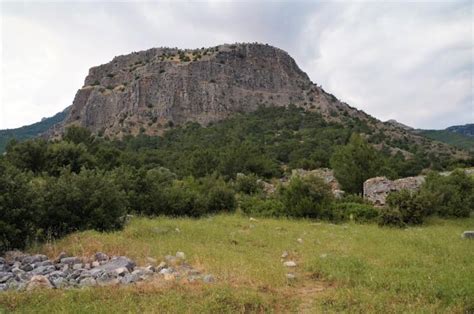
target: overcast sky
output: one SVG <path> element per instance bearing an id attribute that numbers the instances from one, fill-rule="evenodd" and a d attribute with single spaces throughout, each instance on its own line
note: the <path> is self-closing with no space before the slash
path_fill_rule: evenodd
<path id="1" fill-rule="evenodd" d="M 114 56 L 160 46 L 192 48 L 237 42 L 259 42 L 271 44 L 288 51 L 313 81 L 342 100 L 382 120 L 393 119 L 418 128 L 442 128 L 452 125 L 474 122 L 474 61 L 473 42 L 474 6 L 472 1 L 421 2 L 298 2 L 252 1 L 222 2 L 214 0 L 195 2 L 172 1 L 166 2 L 26 2 L 1 2 L 1 30 L 0 129 L 17 127 L 39 121 L 43 117 L 53 115 L 71 104 L 76 92 L 82 85 L 90 67 L 110 61 Z"/>

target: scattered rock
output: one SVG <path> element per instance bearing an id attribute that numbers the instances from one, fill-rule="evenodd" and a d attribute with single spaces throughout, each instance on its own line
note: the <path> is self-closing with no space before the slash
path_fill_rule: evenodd
<path id="1" fill-rule="evenodd" d="M 95 286 L 97 285 L 97 281 L 93 278 L 91 277 L 87 277 L 83 279 L 82 279 L 79 284 L 82 287 L 90 287 Z"/>
<path id="2" fill-rule="evenodd" d="M 205 275 L 202 280 L 203 280 L 203 282 L 207 283 L 211 283 L 215 282 L 215 280 L 214 276 L 213 276 L 209 274 L 207 275 Z"/>
<path id="3" fill-rule="evenodd" d="M 298 237 L 297 242 L 301 244 L 302 242 L 303 244 L 303 239 L 301 238 L 299 238 Z"/>
<path id="4" fill-rule="evenodd" d="M 60 261 L 61 264 L 66 264 L 72 266 L 72 265 L 82 263 L 81 259 L 80 259 L 76 257 L 65 257 L 67 258 L 62 258 Z"/>
<path id="5" fill-rule="evenodd" d="M 287 273 L 286 276 L 287 279 L 292 280 L 296 279 L 296 275 L 291 273 Z"/>
<path id="6" fill-rule="evenodd" d="M 289 267 L 295 267 L 297 266 L 296 262 L 292 261 L 287 261 L 283 263 L 284 266 Z"/>
<path id="7" fill-rule="evenodd" d="M 161 262 L 157 267 L 150 265 L 143 267 L 137 267 L 133 261 L 124 256 L 110 258 L 105 254 L 100 252 L 94 255 L 93 262 L 76 257 L 69 257 L 62 253 L 55 259 L 49 261 L 45 255 L 28 255 L 15 251 L 14 255 L 11 252 L 8 258 L 0 258 L 0 291 L 13 290 L 31 290 L 39 288 L 52 288 L 61 289 L 112 285 L 119 284 L 131 284 L 148 279 L 159 274 L 161 279 L 167 281 L 173 281 L 179 278 L 189 282 L 201 279 L 205 282 L 211 282 L 215 279 L 210 275 L 202 277 L 198 271 L 185 262 L 186 257 L 183 252 L 177 252 L 175 256 L 164 257 L 167 262 Z M 156 260 L 148 260 L 156 265 Z"/>
<path id="8" fill-rule="evenodd" d="M 474 239 L 474 231 L 464 231 L 462 237 L 466 239 Z"/>
<path id="9" fill-rule="evenodd" d="M 174 274 L 170 273 L 165 273 L 164 276 L 164 280 L 169 281 L 173 281 L 177 278 L 176 277 Z"/>
<path id="10" fill-rule="evenodd" d="M 281 256 L 282 259 L 283 257 L 283 259 L 288 257 L 289 255 L 288 251 L 284 251 Z"/>
<path id="11" fill-rule="evenodd" d="M 96 259 L 94 260 L 99 262 L 103 261 L 107 261 L 109 259 L 108 255 L 105 255 L 107 254 L 101 252 L 97 252 L 94 257 Z"/>
<path id="12" fill-rule="evenodd" d="M 323 259 L 327 257 L 327 254 L 324 253 L 320 255 L 320 258 L 324 258 Z"/>

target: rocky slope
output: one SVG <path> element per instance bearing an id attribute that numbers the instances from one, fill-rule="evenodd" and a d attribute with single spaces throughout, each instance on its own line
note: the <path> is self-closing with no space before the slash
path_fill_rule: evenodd
<path id="1" fill-rule="evenodd" d="M 175 48 L 156 48 L 116 57 L 109 63 L 91 68 L 83 86 L 76 94 L 69 114 L 62 124 L 50 131 L 51 136 L 60 136 L 67 125 L 79 125 L 88 128 L 97 134 L 115 138 L 143 133 L 150 135 L 160 135 L 167 127 L 192 121 L 205 125 L 228 117 L 236 113 L 253 111 L 259 106 L 287 106 L 291 104 L 321 113 L 326 120 L 339 122 L 345 125 L 357 123 L 367 125 L 368 133 L 375 134 L 382 139 L 393 152 L 401 151 L 399 142 L 425 146 L 429 151 L 434 151 L 460 155 L 464 154 L 444 144 L 433 144 L 428 140 L 394 124 L 382 122 L 342 102 L 312 82 L 291 57 L 283 50 L 265 44 L 235 44 L 191 50 L 182 50 Z"/>
<path id="2" fill-rule="evenodd" d="M 339 111 L 352 110 L 351 115 L 360 115 L 359 112 L 337 101 L 335 97 L 324 92 L 321 88 L 314 84 L 287 53 L 271 46 L 259 44 L 234 44 L 194 50 L 184 50 L 165 48 L 156 48 L 115 58 L 107 64 L 91 68 L 83 86 L 76 94 L 70 114 L 66 120 L 64 125 L 77 124 L 112 137 L 119 137 L 128 133 L 137 134 L 141 131 L 150 134 L 155 134 L 169 125 L 195 121 L 204 125 L 225 118 L 234 113 L 254 111 L 259 105 L 285 106 L 291 103 L 319 111 L 328 117 L 337 116 Z"/>

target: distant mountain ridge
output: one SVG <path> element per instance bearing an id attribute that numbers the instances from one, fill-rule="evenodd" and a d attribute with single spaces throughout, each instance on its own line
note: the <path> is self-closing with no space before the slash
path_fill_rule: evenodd
<path id="1" fill-rule="evenodd" d="M 474 124 L 468 124 L 464 125 L 458 125 L 449 127 L 443 130 L 416 130 L 415 132 L 428 138 L 434 140 L 452 145 L 456 147 L 474 152 Z"/>
<path id="2" fill-rule="evenodd" d="M 67 108 L 51 117 L 44 118 L 39 122 L 29 125 L 24 126 L 17 128 L 0 130 L 0 153 L 4 152 L 7 144 L 10 140 L 15 139 L 19 141 L 37 137 L 49 130 L 56 125 L 60 123 L 65 119 L 68 114 L 70 107 Z"/>
<path id="3" fill-rule="evenodd" d="M 473 137 L 474 137 L 474 122 L 473 124 L 469 124 L 452 126 L 445 129 L 448 131 L 461 134 L 466 136 Z"/>

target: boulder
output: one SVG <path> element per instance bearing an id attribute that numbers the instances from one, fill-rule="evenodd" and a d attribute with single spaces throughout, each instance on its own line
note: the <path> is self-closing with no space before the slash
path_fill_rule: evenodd
<path id="1" fill-rule="evenodd" d="M 372 203 L 377 206 L 384 206 L 386 203 L 386 198 L 390 192 L 399 191 L 405 189 L 412 191 L 418 190 L 425 181 L 425 176 L 416 176 L 414 177 L 409 177 L 396 180 L 392 181 L 385 177 L 377 177 L 366 180 L 363 185 L 363 197 Z"/>
<path id="2" fill-rule="evenodd" d="M 28 291 L 40 288 L 46 288 L 50 289 L 54 287 L 53 286 L 49 280 L 48 279 L 48 278 L 42 275 L 37 275 L 32 277 L 27 285 L 26 290 Z"/>
<path id="3" fill-rule="evenodd" d="M 464 231 L 462 237 L 466 239 L 474 239 L 474 231 Z"/>
<path id="4" fill-rule="evenodd" d="M 98 267 L 93 268 L 95 269 L 99 269 L 103 270 L 107 272 L 114 272 L 118 269 L 122 268 L 126 268 L 129 272 L 133 271 L 135 264 L 132 260 L 124 256 L 119 256 L 121 257 L 117 257 L 110 260 L 106 263 Z"/>

